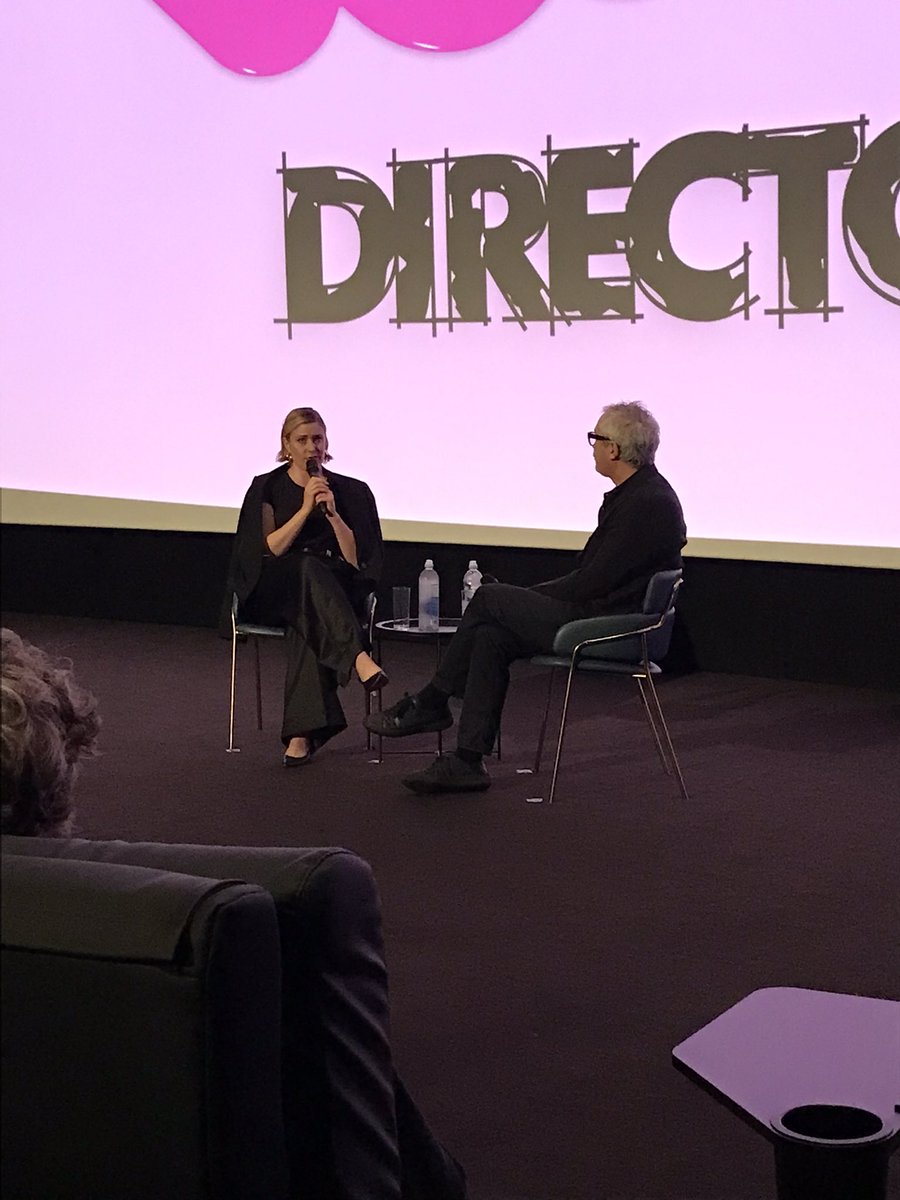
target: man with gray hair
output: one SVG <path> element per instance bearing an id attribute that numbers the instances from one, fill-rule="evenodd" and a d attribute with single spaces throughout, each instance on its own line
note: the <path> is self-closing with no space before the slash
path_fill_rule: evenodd
<path id="1" fill-rule="evenodd" d="M 384 737 L 398 737 L 448 728 L 453 722 L 448 703 L 451 696 L 463 698 L 456 752 L 437 758 L 427 769 L 402 779 L 403 785 L 420 794 L 485 790 L 491 783 L 482 758 L 493 750 L 509 680 L 509 666 L 515 659 L 551 651 L 557 629 L 572 620 L 639 610 L 650 578 L 657 572 L 679 568 L 686 532 L 681 506 L 672 486 L 656 471 L 654 460 L 659 441 L 659 426 L 648 410 L 636 402 L 608 405 L 587 437 L 593 451 L 595 470 L 615 485 L 604 497 L 595 530 L 580 553 L 574 569 L 563 577 L 528 588 L 496 583 L 477 589 L 433 679 L 420 691 L 365 719 L 367 729 Z"/>

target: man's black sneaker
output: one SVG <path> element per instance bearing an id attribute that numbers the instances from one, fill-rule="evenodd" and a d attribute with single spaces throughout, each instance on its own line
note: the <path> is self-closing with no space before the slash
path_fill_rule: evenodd
<path id="1" fill-rule="evenodd" d="M 422 707 L 417 696 L 405 695 L 401 700 L 381 712 L 373 712 L 364 719 L 364 726 L 371 732 L 384 737 L 401 737 L 419 733 L 444 731 L 454 723 L 448 705 L 438 709 Z"/>
<path id="2" fill-rule="evenodd" d="M 483 791 L 490 787 L 491 780 L 483 762 L 469 763 L 452 753 L 444 756 L 437 757 L 427 769 L 405 777 L 401 781 L 403 785 L 413 792 L 420 794 L 453 793 Z"/>

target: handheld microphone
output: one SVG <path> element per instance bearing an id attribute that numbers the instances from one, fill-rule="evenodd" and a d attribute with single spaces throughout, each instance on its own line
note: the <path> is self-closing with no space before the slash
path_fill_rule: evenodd
<path id="1" fill-rule="evenodd" d="M 315 457 L 311 457 L 306 460 L 305 467 L 307 474 L 311 477 L 321 475 L 318 459 Z M 316 507 L 322 515 L 327 517 L 328 513 L 328 504 L 323 500 L 318 502 Z"/>

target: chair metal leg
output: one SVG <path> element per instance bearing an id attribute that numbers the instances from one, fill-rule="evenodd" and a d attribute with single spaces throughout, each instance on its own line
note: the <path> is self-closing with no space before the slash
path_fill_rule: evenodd
<path id="1" fill-rule="evenodd" d="M 576 659 L 574 655 L 569 670 L 561 717 L 554 768 L 548 800 L 548 804 L 553 804 L 561 758 L 564 737 L 566 725 L 569 702 L 572 688 L 572 684 L 576 669 Z"/>
<path id="2" fill-rule="evenodd" d="M 377 763 L 382 764 L 384 760 L 383 743 L 383 735 L 379 734 L 375 736 L 377 743 Z M 383 710 L 383 690 L 379 690 L 374 697 L 379 715 Z M 367 749 L 371 751 L 373 735 L 367 729 Z M 367 695 L 367 705 L 371 706 L 373 696 Z"/>
<path id="3" fill-rule="evenodd" d="M 681 795 L 684 800 L 688 801 L 689 797 L 678 760 L 674 748 L 668 728 L 652 677 L 648 674 L 647 680 L 650 692 L 663 733 L 671 764 L 678 783 Z"/>
<path id="4" fill-rule="evenodd" d="M 654 715 L 649 704 L 644 686 L 645 678 L 649 680 L 649 676 L 636 675 L 632 677 L 637 682 L 646 717 L 652 733 L 661 764 L 666 774 L 671 776 L 673 772 L 662 744 Z"/>
<path id="5" fill-rule="evenodd" d="M 556 672 L 556 668 L 551 668 L 548 675 L 548 685 L 544 711 L 540 728 L 533 769 L 534 774 L 539 773 L 540 768 L 551 699 L 554 679 Z"/>
<path id="6" fill-rule="evenodd" d="M 382 764 L 384 760 L 383 742 L 384 740 L 382 734 L 376 735 L 377 745 L 377 763 Z M 379 689 L 375 694 L 375 698 L 377 705 L 377 709 L 380 714 L 383 710 L 383 689 Z M 367 731 L 367 749 L 372 749 L 372 735 L 370 731 Z M 382 644 L 379 638 L 377 662 L 381 663 L 381 654 Z M 367 697 L 367 706 L 371 705 L 372 697 L 370 693 Z"/>
<path id="7" fill-rule="evenodd" d="M 378 601 L 374 601 L 370 612 L 369 629 L 370 642 L 373 647 L 373 653 L 377 663 L 382 664 L 383 640 L 375 622 L 375 606 Z M 383 737 L 379 734 L 377 738 L 377 763 L 382 764 L 384 760 L 383 747 Z M 379 690 L 376 694 L 379 713 L 383 711 L 383 690 Z M 372 733 L 367 730 L 367 751 L 372 749 Z M 367 695 L 367 708 L 370 703 L 371 697 Z"/>
<path id="8" fill-rule="evenodd" d="M 237 633 L 233 618 L 232 620 L 231 674 L 230 684 L 229 729 L 229 737 L 226 752 L 231 753 L 240 752 L 240 748 L 234 746 L 235 685 L 236 681 L 236 655 Z"/>
<path id="9" fill-rule="evenodd" d="M 370 716 L 373 710 L 373 706 L 377 706 L 377 710 L 380 714 L 383 710 L 383 691 L 379 689 L 376 693 L 365 693 L 365 705 L 366 717 Z M 371 751 L 373 747 L 373 734 L 368 728 L 366 731 L 366 747 L 367 751 Z M 380 746 L 381 740 L 379 736 L 379 755 L 381 755 L 381 750 Z"/>
<path id="10" fill-rule="evenodd" d="M 379 637 L 377 647 L 375 639 L 376 632 L 375 625 L 375 616 L 377 604 L 377 598 L 374 592 L 370 594 L 367 604 L 367 620 L 363 630 L 366 636 L 365 648 L 376 660 L 380 665 L 381 659 L 381 641 Z M 383 709 L 382 690 L 375 693 L 365 692 L 365 717 L 372 715 L 373 703 L 377 697 L 377 708 L 380 713 Z M 366 750 L 371 752 L 373 745 L 373 734 L 367 728 L 366 733 Z M 381 760 L 381 751 L 379 738 L 379 763 Z"/>
<path id="11" fill-rule="evenodd" d="M 263 728 L 262 715 L 261 676 L 259 638 L 253 637 L 255 653 L 256 691 L 257 727 L 260 732 Z"/>

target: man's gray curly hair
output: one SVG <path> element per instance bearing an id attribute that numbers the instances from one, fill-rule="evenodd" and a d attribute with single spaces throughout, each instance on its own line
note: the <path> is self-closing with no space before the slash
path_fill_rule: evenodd
<path id="1" fill-rule="evenodd" d="M 95 754 L 100 721 L 95 698 L 75 682 L 70 660 L 55 660 L 8 628 L 0 630 L 2 645 L 2 752 L 2 833 L 41 836 L 67 836 L 71 831 L 73 816 L 72 792 L 81 759 Z"/>
<path id="2" fill-rule="evenodd" d="M 618 445 L 622 459 L 637 468 L 653 464 L 660 439 L 660 430 L 657 421 L 645 407 L 637 402 L 610 404 L 603 409 L 602 414 L 606 419 L 605 427 L 608 433 Z"/>

